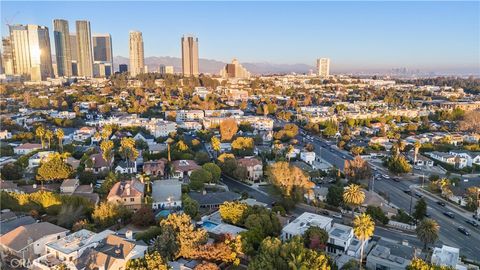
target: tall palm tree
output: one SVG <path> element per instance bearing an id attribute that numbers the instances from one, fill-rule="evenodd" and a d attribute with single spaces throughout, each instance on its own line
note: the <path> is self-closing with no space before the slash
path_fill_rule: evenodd
<path id="1" fill-rule="evenodd" d="M 354 226 L 353 228 L 355 236 L 362 242 L 361 247 L 360 259 L 359 263 L 362 268 L 363 254 L 365 242 L 369 240 L 372 235 L 373 235 L 375 227 L 375 224 L 373 220 L 368 214 L 363 213 L 360 215 L 355 217 L 354 222 L 353 220 Z"/>
<path id="2" fill-rule="evenodd" d="M 417 140 L 414 144 L 414 162 L 416 165 L 418 153 L 420 148 L 421 148 L 421 143 L 418 141 Z"/>
<path id="3" fill-rule="evenodd" d="M 352 218 L 353 216 L 354 210 L 355 208 L 363 203 L 365 199 L 365 194 L 360 186 L 355 184 L 351 184 L 347 187 L 346 187 L 343 193 L 343 200 L 346 204 L 351 206 L 352 208 Z"/>
<path id="4" fill-rule="evenodd" d="M 43 126 L 40 126 L 36 129 L 35 133 L 37 138 L 38 137 L 39 138 L 41 142 L 42 148 L 44 148 L 44 142 L 45 130 Z"/>
<path id="5" fill-rule="evenodd" d="M 45 133 L 45 138 L 47 139 L 48 143 L 48 147 L 50 150 L 51 146 L 51 141 L 54 136 L 53 132 L 51 130 L 47 130 Z"/>
<path id="6" fill-rule="evenodd" d="M 440 226 L 438 224 L 435 220 L 427 218 L 427 219 L 422 220 L 417 227 L 416 230 L 417 237 L 424 243 L 424 250 L 426 250 L 428 244 L 432 244 L 438 239 L 439 231 Z"/>
<path id="7" fill-rule="evenodd" d="M 63 152 L 63 143 L 64 133 L 63 129 L 60 128 L 56 129 L 56 130 L 55 134 L 58 140 L 58 144 L 62 152 Z"/>

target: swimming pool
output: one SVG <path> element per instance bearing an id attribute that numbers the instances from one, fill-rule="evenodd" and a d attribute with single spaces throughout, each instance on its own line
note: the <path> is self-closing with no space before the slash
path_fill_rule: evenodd
<path id="1" fill-rule="evenodd" d="M 218 224 L 210 221 L 204 221 L 201 226 L 206 229 L 209 230 L 211 230 L 218 226 Z"/>
<path id="2" fill-rule="evenodd" d="M 167 209 L 163 210 L 162 210 L 158 212 L 156 216 L 158 219 L 158 217 L 162 217 L 164 218 L 169 216 L 167 215 L 170 215 L 172 211 Z"/>

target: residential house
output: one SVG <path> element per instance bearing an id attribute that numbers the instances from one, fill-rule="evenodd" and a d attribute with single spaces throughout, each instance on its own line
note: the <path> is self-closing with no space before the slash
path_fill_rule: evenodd
<path id="1" fill-rule="evenodd" d="M 73 139 L 75 141 L 84 142 L 95 134 L 96 130 L 94 127 L 82 127 L 74 132 Z"/>
<path id="2" fill-rule="evenodd" d="M 128 174 L 132 174 L 137 173 L 137 163 L 136 161 L 132 162 L 128 161 L 122 161 L 118 163 L 114 170 L 115 170 L 115 173 Z"/>
<path id="3" fill-rule="evenodd" d="M 157 180 L 152 183 L 152 209 L 176 208 L 180 208 L 182 205 L 181 194 L 182 196 L 181 185 L 181 181 L 174 179 L 172 180 Z"/>
<path id="4" fill-rule="evenodd" d="M 314 167 L 315 156 L 316 156 L 315 152 L 305 151 L 301 151 L 300 154 L 300 159 L 306 163 Z"/>
<path id="5" fill-rule="evenodd" d="M 42 149 L 42 145 L 41 144 L 25 143 L 21 145 L 14 148 L 14 154 L 17 155 L 25 155 L 38 150 Z"/>
<path id="6" fill-rule="evenodd" d="M 49 160 L 51 155 L 55 153 L 54 151 L 41 151 L 39 152 L 38 152 L 29 158 L 28 163 L 29 164 L 28 167 L 30 169 L 40 166 L 41 163 Z"/>
<path id="7" fill-rule="evenodd" d="M 415 160 L 415 155 L 413 151 L 409 151 L 407 155 L 407 159 L 411 162 L 416 166 L 427 167 L 433 167 L 434 165 L 434 161 L 431 159 L 419 153 L 417 154 L 416 161 Z"/>
<path id="8" fill-rule="evenodd" d="M 148 246 L 142 242 L 138 242 L 131 239 L 127 239 L 110 233 L 105 239 L 101 240 L 96 247 L 85 250 L 78 260 L 77 264 L 79 269 L 84 269 L 113 270 L 124 269 L 127 262 L 132 259 L 143 257 L 147 251 Z"/>
<path id="9" fill-rule="evenodd" d="M 455 156 L 457 156 L 465 159 L 466 161 L 466 166 L 471 167 L 474 165 L 472 164 L 480 165 L 480 152 L 474 152 L 462 150 L 451 150 L 449 153 Z"/>
<path id="10" fill-rule="evenodd" d="M 8 130 L 3 130 L 1 131 L 0 132 L 0 140 L 4 140 L 11 139 L 12 137 L 11 131 L 10 133 Z"/>
<path id="11" fill-rule="evenodd" d="M 282 230 L 281 237 L 283 241 L 288 240 L 297 235 L 303 235 L 307 229 L 311 227 L 311 226 L 315 226 L 325 230 L 328 232 L 332 227 L 332 223 L 333 219 L 331 218 L 316 214 L 307 212 L 305 212 L 299 216 L 294 220 L 285 226 Z"/>
<path id="12" fill-rule="evenodd" d="M 182 179 L 190 176 L 193 171 L 202 167 L 192 160 L 176 160 L 172 162 L 172 177 L 175 178 Z"/>
<path id="13" fill-rule="evenodd" d="M 415 249 L 413 247 L 388 241 L 383 240 L 379 240 L 376 244 L 371 250 L 367 256 L 366 265 L 366 269 L 380 269 L 399 270 L 403 270 L 407 268 L 411 261 L 414 257 L 416 253 Z"/>
<path id="14" fill-rule="evenodd" d="M 435 265 L 450 267 L 453 269 L 460 270 L 467 270 L 466 266 L 462 264 L 460 257 L 460 249 L 458 248 L 453 247 L 444 245 L 443 244 L 441 248 L 437 247 L 435 247 L 432 253 L 431 259 L 431 263 Z"/>
<path id="15" fill-rule="evenodd" d="M 127 208 L 137 210 L 142 206 L 144 194 L 144 184 L 136 179 L 133 179 L 129 181 L 123 181 L 115 183 L 111 189 L 107 197 L 107 202 L 120 203 L 126 206 Z"/>
<path id="16" fill-rule="evenodd" d="M 5 218 L 4 220 L 3 216 L 0 225 L 0 236 L 5 234 L 17 228 L 18 227 L 36 223 L 36 221 L 33 217 L 29 216 L 22 216 L 18 217 L 12 212 L 8 212 L 14 214 L 14 216 L 13 217 Z"/>
<path id="17" fill-rule="evenodd" d="M 78 188 L 80 183 L 79 180 L 79 179 L 74 178 L 76 179 L 65 179 L 62 183 L 60 187 L 60 191 L 61 193 L 70 194 L 74 193 L 77 188 Z"/>
<path id="18" fill-rule="evenodd" d="M 246 168 L 248 173 L 248 179 L 255 182 L 260 181 L 263 176 L 263 166 L 262 161 L 252 157 L 245 157 L 247 158 L 242 158 L 237 160 L 238 165 Z"/>
<path id="19" fill-rule="evenodd" d="M 342 224 L 334 223 L 331 228 L 328 232 L 329 238 L 327 244 L 327 252 L 335 254 L 342 254 L 347 253 L 347 251 L 354 238 L 353 229 L 352 227 L 348 226 Z"/>
<path id="20" fill-rule="evenodd" d="M 199 203 L 200 208 L 216 209 L 220 208 L 218 207 L 225 202 L 230 202 L 237 201 L 241 199 L 241 195 L 237 193 L 229 191 L 208 192 L 205 191 L 201 192 L 190 192 L 188 195 Z"/>
<path id="21" fill-rule="evenodd" d="M 165 159 L 161 159 L 157 160 L 152 160 L 144 162 L 143 167 L 143 172 L 147 175 L 157 177 L 163 177 L 165 174 L 165 168 L 167 160 Z"/>
<path id="22" fill-rule="evenodd" d="M 109 169 L 109 164 L 104 158 L 101 153 L 97 153 L 99 154 L 93 154 L 89 157 L 91 161 L 89 165 L 88 162 L 85 168 L 86 171 L 91 171 L 97 174 L 100 173 L 107 172 Z M 110 163 L 110 165 L 113 161 L 113 159 Z"/>
<path id="23" fill-rule="evenodd" d="M 0 180 L 0 191 L 10 192 L 17 193 L 24 193 L 18 186 L 17 184 L 12 181 L 4 180 Z"/>
<path id="24" fill-rule="evenodd" d="M 149 146 L 148 153 L 151 154 L 157 154 L 167 150 L 167 145 L 165 144 L 161 144 L 155 143 L 150 145 Z"/>
<path id="25" fill-rule="evenodd" d="M 461 156 L 462 155 L 454 155 L 449 153 L 435 151 L 427 153 L 427 155 L 428 155 L 432 158 L 441 162 L 446 163 L 452 165 L 456 168 L 462 169 L 463 168 L 467 166 L 467 160 L 466 158 Z"/>
<path id="26" fill-rule="evenodd" d="M 136 142 L 138 140 L 146 142 L 149 146 L 155 143 L 155 137 L 149 134 L 145 134 L 141 132 L 139 132 L 133 137 Z"/>
<path id="27" fill-rule="evenodd" d="M 17 227 L 17 228 L 1 236 L 0 237 L 0 250 L 2 257 L 10 255 L 22 259 L 32 259 L 40 255 L 44 255 L 46 253 L 45 244 L 64 237 L 69 231 L 69 230 L 47 222 L 41 222 L 39 223 L 34 223 Z"/>
<path id="28" fill-rule="evenodd" d="M 76 265 L 78 260 L 84 252 L 96 247 L 107 237 L 114 234 L 115 232 L 110 230 L 106 230 L 99 233 L 95 233 L 85 229 L 78 231 L 59 239 L 46 244 L 46 254 L 38 258 L 33 261 L 33 266 L 43 270 L 49 270 L 60 264 L 65 264 L 72 269 L 77 269 Z"/>

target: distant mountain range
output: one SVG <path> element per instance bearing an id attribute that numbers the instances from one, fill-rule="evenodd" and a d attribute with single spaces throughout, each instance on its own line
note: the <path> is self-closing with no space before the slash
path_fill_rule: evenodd
<path id="1" fill-rule="evenodd" d="M 295 72 L 296 73 L 307 73 L 315 67 L 304 64 L 274 64 L 265 62 L 263 63 L 241 63 L 245 68 L 253 74 L 282 74 Z M 163 57 L 145 57 L 145 63 L 148 67 L 148 71 L 153 72 L 158 71 L 159 65 L 168 65 L 173 66 L 175 72 L 181 72 L 181 58 L 165 56 Z M 221 61 L 199 58 L 199 68 L 201 73 L 218 74 L 221 69 L 227 64 Z M 122 56 L 116 56 L 114 59 L 115 70 L 118 70 L 118 66 L 121 64 L 129 64 L 129 59 Z"/>

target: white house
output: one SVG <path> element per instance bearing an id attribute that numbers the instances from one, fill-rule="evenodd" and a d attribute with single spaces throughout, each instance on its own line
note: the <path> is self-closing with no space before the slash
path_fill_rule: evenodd
<path id="1" fill-rule="evenodd" d="M 300 154 L 300 159 L 306 163 L 312 166 L 313 166 L 315 160 L 315 156 L 316 156 L 315 152 L 303 151 L 301 151 Z"/>
<path id="2" fill-rule="evenodd" d="M 115 171 L 116 173 L 127 174 L 132 174 L 137 173 L 137 165 L 136 161 L 132 162 L 128 162 L 122 161 L 115 167 Z"/>
<path id="3" fill-rule="evenodd" d="M 175 208 L 182 206 L 181 194 L 182 196 L 181 187 L 181 182 L 178 180 L 157 180 L 152 183 L 152 209 Z"/>
<path id="4" fill-rule="evenodd" d="M 332 218 L 331 218 L 316 214 L 307 212 L 304 213 L 288 224 L 284 227 L 283 227 L 281 236 L 282 240 L 288 240 L 297 235 L 303 235 L 309 227 L 314 226 L 321 228 L 328 231 L 332 228 Z"/>
<path id="5" fill-rule="evenodd" d="M 14 148 L 14 154 L 19 155 L 25 155 L 30 153 L 34 151 L 42 149 L 42 145 L 40 144 L 25 143 L 23 144 L 18 146 Z"/>
<path id="6" fill-rule="evenodd" d="M 334 223 L 328 233 L 329 237 L 327 245 L 327 251 L 334 254 L 341 254 L 346 253 L 353 239 L 354 239 L 353 228 L 342 224 Z"/>
<path id="7" fill-rule="evenodd" d="M 441 162 L 449 164 L 454 166 L 457 168 L 461 169 L 467 166 L 467 159 L 459 155 L 455 155 L 448 153 L 433 151 L 434 152 L 429 152 L 428 155 L 432 158 Z"/>
<path id="8" fill-rule="evenodd" d="M 443 266 L 451 267 L 454 269 L 460 270 L 467 269 L 467 267 L 461 264 L 460 256 L 459 252 L 460 252 L 459 248 L 443 245 L 441 248 L 437 247 L 434 248 L 431 258 L 431 263 L 436 265 Z"/>
<path id="9" fill-rule="evenodd" d="M 79 184 L 79 179 L 73 178 L 75 179 L 65 179 L 62 183 L 60 187 L 60 191 L 61 193 L 72 194 L 78 187 L 80 183 Z"/>
<path id="10" fill-rule="evenodd" d="M 32 168 L 37 167 L 41 164 L 41 162 L 47 161 L 49 158 L 54 152 L 52 151 L 40 151 L 29 158 L 28 163 L 28 168 Z"/>
<path id="11" fill-rule="evenodd" d="M 0 237 L 0 250 L 2 257 L 10 255 L 23 259 L 31 259 L 46 254 L 46 250 L 45 245 L 50 242 L 54 241 L 63 237 L 69 232 L 69 230 L 47 222 L 41 222 L 20 226 L 13 230 L 1 236 Z"/>
<path id="12" fill-rule="evenodd" d="M 4 140 L 11 139 L 12 137 L 11 131 L 10 133 L 8 130 L 3 130 L 1 131 L 0 132 L 0 140 Z"/>
<path id="13" fill-rule="evenodd" d="M 96 130 L 95 128 L 91 127 L 82 127 L 74 132 L 73 139 L 75 141 L 83 142 L 88 139 L 92 137 L 95 134 Z"/>
<path id="14" fill-rule="evenodd" d="M 457 150 L 453 150 L 449 152 L 449 153 L 455 156 L 463 158 L 466 160 L 466 166 L 471 167 L 475 164 L 480 165 L 480 152 L 476 152 Z"/>
<path id="15" fill-rule="evenodd" d="M 140 140 L 146 142 L 149 146 L 155 143 L 155 137 L 151 136 L 153 135 L 146 134 L 139 132 L 133 137 L 135 141 Z"/>

